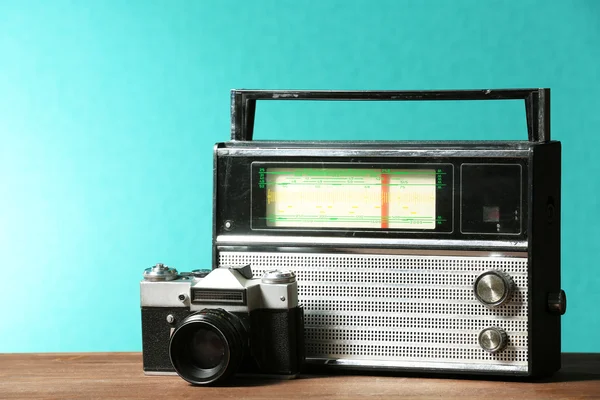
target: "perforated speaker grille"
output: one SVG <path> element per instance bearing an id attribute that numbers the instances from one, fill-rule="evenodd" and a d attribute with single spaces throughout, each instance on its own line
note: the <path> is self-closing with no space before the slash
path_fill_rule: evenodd
<path id="1" fill-rule="evenodd" d="M 305 310 L 305 324 L 306 354 L 308 358 L 336 360 L 344 359 L 374 361 L 426 366 L 433 363 L 469 364 L 471 369 L 489 369 L 490 365 L 503 365 L 524 371 L 528 363 L 527 257 L 472 256 L 438 256 L 304 253 L 246 252 L 222 251 L 219 255 L 220 265 L 251 265 L 253 271 L 258 277 L 267 269 L 283 268 L 295 271 L 299 287 L 299 299 Z M 504 271 L 512 277 L 516 289 L 508 303 L 492 309 L 480 304 L 473 295 L 473 283 L 479 274 L 491 269 Z M 502 351 L 494 355 L 485 351 L 477 343 L 479 331 L 492 325 L 503 329 L 508 335 L 508 346 Z"/>

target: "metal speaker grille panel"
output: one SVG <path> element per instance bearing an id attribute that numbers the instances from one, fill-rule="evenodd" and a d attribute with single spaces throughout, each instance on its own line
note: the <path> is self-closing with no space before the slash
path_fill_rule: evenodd
<path id="1" fill-rule="evenodd" d="M 303 253 L 248 252 L 224 251 L 219 253 L 219 264 L 224 265 L 250 265 L 256 277 L 269 269 L 278 268 L 292 269 L 296 274 L 299 287 L 299 299 L 305 310 L 306 357 L 312 359 L 368 361 L 370 366 L 375 362 L 427 367 L 431 364 L 468 365 L 470 369 L 486 370 L 495 365 L 513 368 L 520 371 L 527 370 L 528 356 L 527 257 L 472 256 L 441 256 Z M 474 298 L 472 285 L 478 275 L 490 269 L 497 269 L 508 273 L 514 281 L 516 289 L 508 303 L 492 309 L 481 304 Z M 493 325 L 506 331 L 509 339 L 507 347 L 499 353 L 491 354 L 481 349 L 477 342 L 479 331 Z"/>

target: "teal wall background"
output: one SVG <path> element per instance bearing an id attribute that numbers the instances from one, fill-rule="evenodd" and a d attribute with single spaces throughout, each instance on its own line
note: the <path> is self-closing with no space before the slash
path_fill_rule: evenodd
<path id="1" fill-rule="evenodd" d="M 600 1 L 483 1 L 477 0 L 381 1 L 200 1 L 14 1 L 0 0 L 0 252 L 2 263 L 0 285 L 0 352 L 141 350 L 138 282 L 144 268 L 162 260 L 182 270 L 210 266 L 213 143 L 229 138 L 229 88 L 445 89 L 460 88 L 552 87 L 552 135 L 563 142 L 563 286 L 569 297 L 569 309 L 563 320 L 563 351 L 599 352 L 600 317 L 595 306 L 600 303 L 597 248 L 600 238 L 597 221 L 600 192 L 600 170 L 597 151 L 600 147 L 599 75 L 600 49 Z M 405 139 L 517 139 L 526 138 L 523 104 L 489 102 L 472 104 L 322 103 L 259 103 L 256 130 L 256 138 Z"/>

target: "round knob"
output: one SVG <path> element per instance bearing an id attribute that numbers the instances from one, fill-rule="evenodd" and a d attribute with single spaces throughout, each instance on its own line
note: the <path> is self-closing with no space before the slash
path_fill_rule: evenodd
<path id="1" fill-rule="evenodd" d="M 192 271 L 192 275 L 197 278 L 203 278 L 207 276 L 212 270 L 208 269 L 197 269 Z"/>
<path id="2" fill-rule="evenodd" d="M 167 266 L 161 263 L 158 263 L 153 267 L 145 269 L 143 275 L 145 280 L 150 281 L 168 281 L 173 280 L 178 278 L 178 273 L 176 269 Z"/>
<path id="3" fill-rule="evenodd" d="M 560 316 L 566 312 L 567 302 L 565 291 L 561 290 L 558 292 L 548 294 L 548 309 L 552 314 Z"/>
<path id="4" fill-rule="evenodd" d="M 284 270 L 271 270 L 265 272 L 262 277 L 262 283 L 269 284 L 283 284 L 292 283 L 296 281 L 296 277 L 294 271 Z"/>
<path id="5" fill-rule="evenodd" d="M 493 307 L 501 305 L 509 301 L 515 288 L 515 284 L 510 276 L 502 271 L 496 270 L 489 270 L 478 276 L 474 283 L 474 294 L 478 301 L 489 307 Z"/>
<path id="6" fill-rule="evenodd" d="M 495 327 L 490 327 L 481 331 L 478 337 L 478 341 L 480 346 L 486 351 L 491 353 L 495 353 L 499 352 L 505 348 L 507 344 L 508 340 L 507 335 L 505 331 L 499 328 Z"/>

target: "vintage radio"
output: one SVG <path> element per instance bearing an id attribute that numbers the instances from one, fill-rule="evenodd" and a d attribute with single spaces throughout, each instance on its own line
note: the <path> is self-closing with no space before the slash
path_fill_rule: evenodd
<path id="1" fill-rule="evenodd" d="M 217 144 L 214 151 L 214 216 L 213 261 L 215 266 L 249 265 L 258 274 L 273 268 L 287 268 L 296 272 L 300 301 L 305 311 L 305 350 L 308 365 L 317 367 L 526 376 L 548 375 L 560 368 L 561 332 L 560 317 L 566 309 L 566 299 L 560 285 L 560 211 L 561 143 L 550 139 L 550 89 L 511 90 L 418 91 L 271 91 L 233 90 L 231 96 L 231 141 Z M 467 141 L 445 142 L 415 141 L 252 141 L 256 100 L 353 100 L 382 101 L 499 100 L 524 99 L 529 141 Z"/>

